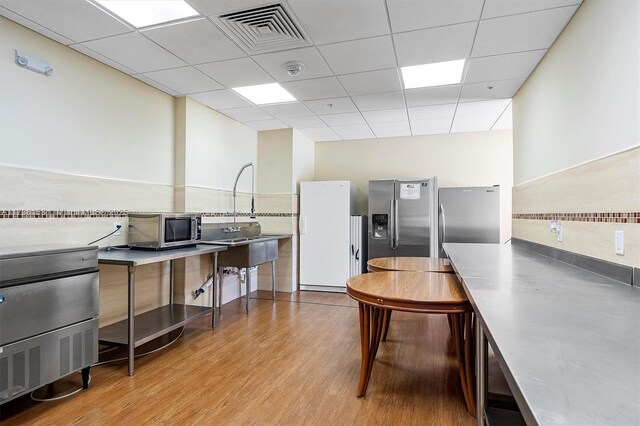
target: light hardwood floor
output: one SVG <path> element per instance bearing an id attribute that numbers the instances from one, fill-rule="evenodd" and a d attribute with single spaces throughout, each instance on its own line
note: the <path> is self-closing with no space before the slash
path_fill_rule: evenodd
<path id="1" fill-rule="evenodd" d="M 363 424 L 424 425 L 472 425 L 476 421 L 466 411 L 459 383 L 453 344 L 444 315 L 395 313 L 387 342 L 381 344 L 366 397 L 360 399 L 355 397 L 360 365 L 360 349 L 357 305 L 347 295 L 318 293 L 278 294 L 278 301 L 273 303 L 268 292 L 253 293 L 250 315 L 246 315 L 239 299 L 224 306 L 220 327 L 215 330 L 209 328 L 210 316 L 190 324 L 181 339 L 161 352 L 137 359 L 135 376 L 127 377 L 125 363 L 98 366 L 92 369 L 92 381 L 89 390 L 61 402 L 35 404 L 26 397 L 0 407 L 2 425 L 25 424 L 59 425 L 64 424 L 131 424 L 216 424 L 359 425 Z M 77 384 L 80 377 L 72 377 Z"/>

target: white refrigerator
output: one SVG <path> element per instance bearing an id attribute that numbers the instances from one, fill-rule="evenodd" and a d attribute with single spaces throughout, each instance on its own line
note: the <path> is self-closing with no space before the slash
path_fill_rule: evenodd
<path id="1" fill-rule="evenodd" d="M 354 211 L 355 203 L 355 187 L 350 181 L 317 181 L 300 183 L 300 212 L 299 223 L 300 245 L 300 290 L 333 291 L 346 291 L 346 281 L 350 277 L 351 253 L 351 217 Z"/>

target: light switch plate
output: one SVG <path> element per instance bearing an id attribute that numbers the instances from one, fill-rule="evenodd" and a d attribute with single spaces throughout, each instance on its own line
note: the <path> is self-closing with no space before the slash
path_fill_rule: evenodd
<path id="1" fill-rule="evenodd" d="M 615 254 L 620 255 L 624 255 L 624 232 L 622 231 L 616 231 L 614 232 L 615 236 Z"/>

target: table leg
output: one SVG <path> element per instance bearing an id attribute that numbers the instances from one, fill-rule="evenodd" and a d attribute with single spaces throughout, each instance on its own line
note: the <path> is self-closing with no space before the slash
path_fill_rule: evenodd
<path id="1" fill-rule="evenodd" d="M 459 367 L 460 381 L 467 409 L 471 415 L 475 416 L 475 404 L 473 400 L 473 395 L 471 379 L 471 356 L 469 348 L 471 335 L 470 324 L 470 313 L 466 314 L 448 314 L 452 322 L 452 329 L 456 350 Z"/>
<path id="2" fill-rule="evenodd" d="M 251 272 L 250 268 L 246 268 L 246 311 L 247 315 L 249 312 L 249 303 L 250 295 L 251 281 L 250 276 L 251 278 Z"/>
<path id="3" fill-rule="evenodd" d="M 131 377 L 134 373 L 135 349 L 135 274 L 136 266 L 128 266 L 128 338 L 127 342 L 128 360 L 128 373 Z"/>
<path id="4" fill-rule="evenodd" d="M 219 315 L 221 315 L 222 297 L 222 292 L 224 273 L 224 269 L 223 267 L 219 267 L 217 271 L 218 277 L 218 290 L 217 288 L 218 294 L 217 298 L 218 302 L 217 307 Z"/>
<path id="5" fill-rule="evenodd" d="M 488 343 L 478 316 L 476 314 L 475 321 L 476 362 L 476 393 L 477 425 L 482 426 L 486 425 L 485 418 L 485 414 L 487 398 L 487 383 Z"/>
<path id="6" fill-rule="evenodd" d="M 384 310 L 384 314 L 382 328 L 382 342 L 386 342 L 389 329 L 392 310 L 388 309 Z"/>
<path id="7" fill-rule="evenodd" d="M 477 415 L 476 407 L 475 386 L 474 379 L 475 381 L 475 369 L 473 349 L 475 343 L 473 325 L 473 313 L 465 313 L 464 316 L 465 327 L 464 344 L 465 360 L 466 382 L 469 397 L 470 407 L 470 412 L 473 416 Z"/>
<path id="8" fill-rule="evenodd" d="M 212 278 L 213 282 L 211 299 L 212 307 L 212 318 L 211 326 L 214 330 L 217 323 L 217 305 L 218 285 L 219 287 L 218 278 L 218 267 L 217 269 L 218 254 L 217 252 L 213 253 Z"/>
<path id="9" fill-rule="evenodd" d="M 362 303 L 363 308 L 361 326 L 361 345 L 363 357 L 362 356 L 361 372 L 358 389 L 357 396 L 360 397 L 365 396 L 379 344 L 381 340 L 383 324 L 383 319 L 385 315 L 385 309 L 377 308 Z"/>
<path id="10" fill-rule="evenodd" d="M 276 296 L 276 262 L 272 260 L 271 264 L 272 284 L 272 298 L 275 302 Z"/>
<path id="11" fill-rule="evenodd" d="M 175 279 L 174 275 L 175 271 L 175 260 L 171 260 L 169 261 L 170 265 L 170 291 L 169 289 L 170 295 L 169 302 L 172 306 L 174 303 L 174 295 Z"/>

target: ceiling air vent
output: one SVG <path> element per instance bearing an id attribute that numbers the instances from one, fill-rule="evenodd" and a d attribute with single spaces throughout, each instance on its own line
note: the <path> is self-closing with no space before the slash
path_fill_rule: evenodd
<path id="1" fill-rule="evenodd" d="M 234 40 L 249 54 L 263 53 L 308 46 L 312 44 L 308 37 L 302 29 L 301 25 L 297 23 L 294 14 L 283 4 L 274 4 L 225 14 L 215 18 L 216 23 L 226 34 Z"/>

